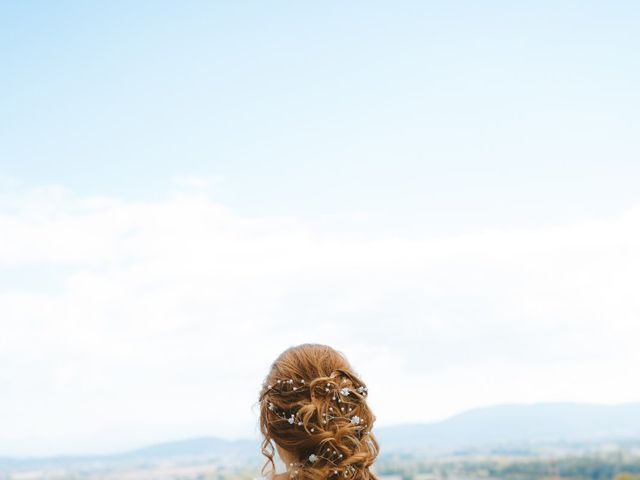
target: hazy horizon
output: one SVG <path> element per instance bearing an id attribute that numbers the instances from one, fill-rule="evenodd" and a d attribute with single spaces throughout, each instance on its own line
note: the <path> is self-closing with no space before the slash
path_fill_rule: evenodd
<path id="1" fill-rule="evenodd" d="M 404 422 L 388 425 L 375 425 L 373 431 L 382 445 L 385 453 L 398 452 L 397 437 L 391 449 L 379 435 L 388 429 L 424 426 L 435 426 L 474 415 L 491 411 L 495 415 L 500 415 L 500 412 L 510 411 L 511 407 L 522 408 L 540 407 L 551 408 L 563 408 L 568 407 L 574 410 L 587 407 L 620 407 L 633 406 L 640 407 L 640 401 L 607 404 L 603 403 L 556 402 L 504 403 L 477 407 L 459 412 L 442 419 L 425 422 Z M 220 440 L 224 442 L 254 442 L 258 444 L 261 440 L 261 435 L 233 437 L 210 435 L 159 439 L 151 443 L 146 443 L 108 451 L 78 451 L 61 454 L 52 453 L 45 455 L 21 455 L 15 456 L 5 455 L 0 451 L 0 459 L 25 459 L 95 456 L 107 456 L 125 454 L 130 454 L 137 451 L 162 446 L 174 446 L 186 442 L 191 443 L 201 440 Z M 581 441 L 598 445 L 598 443 L 625 440 L 629 440 L 628 436 L 618 434 L 618 437 L 607 437 L 606 432 L 601 432 L 601 438 L 575 438 L 575 432 L 567 431 L 568 439 L 577 444 Z M 545 442 L 535 438 L 528 437 L 528 441 L 532 446 L 553 445 L 553 443 Z M 444 440 L 444 444 L 439 446 L 435 438 L 430 438 L 430 444 L 424 448 L 442 448 L 448 440 Z M 468 441 L 477 448 L 486 448 L 492 443 L 476 443 L 478 439 L 472 439 Z M 466 432 L 466 434 L 477 434 L 484 431 L 484 427 L 480 426 L 473 431 Z M 407 439 L 405 443 L 414 447 L 418 446 L 411 439 Z M 617 430 L 620 425 L 611 427 L 611 433 Z M 509 413 L 510 421 L 514 420 L 513 413 Z M 525 419 L 521 416 L 517 420 L 522 423 Z M 467 426 L 472 425 L 476 422 L 472 420 Z M 211 449 L 211 454 L 216 453 L 215 449 Z M 535 419 L 531 423 L 535 423 L 539 420 Z M 492 437 L 488 433 L 487 438 Z M 636 440 L 640 442 L 640 437 Z"/>

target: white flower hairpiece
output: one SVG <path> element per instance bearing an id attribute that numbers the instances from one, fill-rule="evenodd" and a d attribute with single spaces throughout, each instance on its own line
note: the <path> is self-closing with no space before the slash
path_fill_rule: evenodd
<path id="1" fill-rule="evenodd" d="M 321 387 L 320 393 L 325 392 L 331 394 L 331 399 L 343 404 L 339 408 L 339 414 L 348 415 L 354 410 L 353 403 L 347 400 L 341 400 L 340 396 L 347 397 L 351 396 L 352 390 L 345 386 L 339 389 L 334 389 L 335 383 L 327 382 L 325 387 Z M 303 378 L 297 381 L 292 378 L 290 379 L 278 379 L 275 384 L 264 385 L 266 389 L 265 393 L 286 394 L 309 386 Z M 329 405 L 329 413 L 322 413 L 320 420 L 321 424 L 326 424 L 331 420 L 339 418 L 349 419 L 351 424 L 366 427 L 361 418 L 357 415 L 347 416 L 334 415 L 335 409 Z M 305 424 L 300 420 L 296 420 L 296 414 L 290 412 L 288 413 L 278 410 L 272 401 L 268 401 L 268 409 L 292 425 L 302 426 Z M 362 385 L 355 388 L 355 392 L 363 396 L 367 396 L 368 390 L 366 386 Z M 342 377 L 342 384 L 348 382 L 347 378 Z M 309 432 L 314 433 L 315 429 L 310 427 Z"/>
<path id="2" fill-rule="evenodd" d="M 344 455 L 336 450 L 331 448 L 326 448 L 325 452 L 320 452 L 320 454 L 311 453 L 304 462 L 289 462 L 289 476 L 291 479 L 295 479 L 299 473 L 300 469 L 304 468 L 306 463 L 315 464 L 318 460 L 322 459 L 332 465 L 332 471 L 329 475 L 339 475 L 340 471 L 338 469 L 342 470 L 344 476 L 354 475 L 356 472 L 356 468 L 352 465 L 340 465 L 344 458 Z"/>
<path id="3" fill-rule="evenodd" d="M 290 379 L 278 379 L 275 384 L 262 385 L 266 387 L 268 392 L 288 393 L 308 387 L 304 379 L 301 379 L 296 381 L 292 378 Z M 358 393 L 364 396 L 368 395 L 368 387 L 361 385 L 354 389 Z M 351 391 L 348 387 L 342 387 L 339 391 L 340 394 L 347 397 Z M 322 389 L 326 392 L 330 392 L 333 390 L 331 382 L 327 382 L 325 387 Z M 343 384 L 347 382 L 347 378 L 342 377 L 342 382 Z M 333 399 L 340 401 L 339 397 L 336 398 L 334 391 L 333 395 Z"/>

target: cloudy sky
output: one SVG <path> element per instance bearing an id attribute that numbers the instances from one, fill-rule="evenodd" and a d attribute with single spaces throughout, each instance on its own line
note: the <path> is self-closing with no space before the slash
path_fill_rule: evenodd
<path id="1" fill-rule="evenodd" d="M 238 438 L 256 436 L 256 394 L 271 361 L 287 346 L 308 341 L 330 344 L 345 353 L 367 384 L 378 425 L 438 420 L 470 408 L 506 402 L 571 401 L 610 403 L 640 400 L 640 384 L 633 381 L 633 365 L 640 365 L 640 278 L 640 147 L 638 143 L 640 10 L 634 2 L 537 2 L 536 6 L 489 1 L 430 4 L 424 2 L 274 3 L 255 2 L 15 3 L 0 7 L 0 308 L 0 455 L 114 452 L 155 442 L 204 435 Z"/>

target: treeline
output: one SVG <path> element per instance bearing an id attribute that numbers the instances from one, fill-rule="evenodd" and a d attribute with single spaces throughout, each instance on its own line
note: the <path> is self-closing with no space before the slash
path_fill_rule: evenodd
<path id="1" fill-rule="evenodd" d="M 518 459 L 505 457 L 482 460 L 450 460 L 446 461 L 424 460 L 411 456 L 379 458 L 374 471 L 380 475 L 398 475 L 404 480 L 427 480 L 469 478 L 483 478 L 505 480 L 563 479 L 580 480 L 640 480 L 640 457 L 618 453 L 605 455 L 606 454 L 561 457 L 557 458 L 540 458 Z"/>

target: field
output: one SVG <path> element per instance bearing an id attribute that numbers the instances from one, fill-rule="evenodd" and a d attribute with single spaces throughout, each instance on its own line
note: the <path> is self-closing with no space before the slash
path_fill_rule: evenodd
<path id="1" fill-rule="evenodd" d="M 380 480 L 529 480 L 537 479 L 606 480 L 640 480 L 640 448 L 619 449 L 576 453 L 523 452 L 519 454 L 499 455 L 494 454 L 474 455 L 465 452 L 433 459 L 427 455 L 412 453 L 399 453 L 380 455 L 373 470 Z M 262 460 L 258 458 L 251 458 L 243 461 L 225 462 L 212 458 L 187 458 L 180 459 L 124 461 L 67 461 L 60 459 L 58 463 L 31 467 L 24 465 L 11 468 L 6 465 L 0 472 L 0 480 L 60 480 L 64 479 L 85 480 L 252 480 L 258 476 Z"/>

